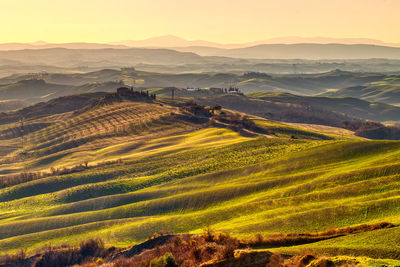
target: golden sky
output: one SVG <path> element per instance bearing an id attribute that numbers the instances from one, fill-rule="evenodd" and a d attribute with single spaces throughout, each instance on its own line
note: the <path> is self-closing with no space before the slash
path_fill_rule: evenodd
<path id="1" fill-rule="evenodd" d="M 235 43 L 269 39 L 283 36 L 359 38 L 371 38 L 400 43 L 400 0 L 0 0 L 0 43 L 9 42 L 30 42 L 41 40 L 52 42 L 107 42 L 125 40 L 138 40 L 156 36 L 171 34 L 191 40 L 201 39 L 223 43 Z"/>

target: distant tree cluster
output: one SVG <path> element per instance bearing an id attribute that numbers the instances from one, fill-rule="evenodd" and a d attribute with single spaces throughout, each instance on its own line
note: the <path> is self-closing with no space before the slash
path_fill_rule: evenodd
<path id="1" fill-rule="evenodd" d="M 122 101 L 123 98 L 133 100 L 155 100 L 156 98 L 156 94 L 151 94 L 147 91 L 136 91 L 131 87 L 119 87 L 115 93 L 109 93 L 102 97 L 91 106 L 93 106 L 106 104 L 110 104 L 114 102 L 118 102 Z"/>
<path id="2" fill-rule="evenodd" d="M 277 106 L 276 110 L 271 109 L 271 111 L 267 113 L 261 114 L 261 116 L 271 119 L 279 121 L 302 123 L 318 124 L 339 127 L 341 124 L 341 122 L 349 117 L 343 115 L 335 112 L 331 112 L 318 108 L 312 108 L 305 106 L 296 107 L 284 108 Z"/>
<path id="3" fill-rule="evenodd" d="M 381 123 L 377 122 L 369 121 L 344 121 L 340 127 L 354 131 L 355 131 L 355 135 L 366 138 L 370 139 L 383 140 L 400 140 L 400 127 L 392 126 L 386 126 Z"/>
<path id="4" fill-rule="evenodd" d="M 181 107 L 180 105 L 180 110 L 183 111 L 185 111 L 193 114 L 197 116 L 211 117 L 213 111 L 209 108 L 204 107 L 206 106 L 198 105 L 196 102 L 192 101 L 186 101 Z"/>
<path id="5" fill-rule="evenodd" d="M 221 113 L 214 115 L 211 122 L 212 124 L 217 125 L 221 122 L 225 124 L 231 129 L 235 131 L 240 132 L 244 130 L 249 130 L 257 133 L 266 134 L 270 134 L 274 135 L 275 133 L 274 132 L 264 128 L 257 126 L 254 122 L 250 117 L 246 115 L 242 115 L 239 113 L 229 113 L 221 112 Z"/>
<path id="6" fill-rule="evenodd" d="M 117 95 L 120 96 L 128 97 L 133 98 L 143 98 L 155 100 L 156 98 L 156 94 L 149 94 L 149 92 L 147 91 L 134 91 L 133 87 L 121 87 L 117 89 Z"/>
<path id="7" fill-rule="evenodd" d="M 243 78 L 248 79 L 271 79 L 272 77 L 272 76 L 265 73 L 257 72 L 247 72 L 242 75 Z"/>

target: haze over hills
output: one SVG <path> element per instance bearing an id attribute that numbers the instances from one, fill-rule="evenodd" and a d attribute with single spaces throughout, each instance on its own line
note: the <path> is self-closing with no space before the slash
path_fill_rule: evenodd
<path id="1" fill-rule="evenodd" d="M 380 81 L 372 82 L 363 85 L 347 87 L 336 91 L 332 91 L 321 94 L 327 96 L 340 97 L 354 97 L 371 101 L 376 101 L 388 103 L 393 104 L 400 105 L 400 76 L 396 75 L 384 78 Z"/>
<path id="2" fill-rule="evenodd" d="M 226 88 L 232 86 L 238 86 L 244 93 L 257 92 L 289 92 L 297 94 L 308 95 L 322 93 L 329 89 L 341 89 L 347 87 L 359 85 L 381 80 L 392 76 L 375 73 L 362 73 L 348 72 L 337 70 L 324 73 L 296 75 L 270 75 L 263 73 L 252 72 L 239 75 L 231 73 L 195 73 L 169 74 L 139 71 L 129 68 L 117 69 L 106 69 L 94 72 L 80 73 L 44 73 L 35 75 L 29 74 L 16 74 L 0 79 L 0 92 L 2 99 L 20 99 L 52 97 L 71 94 L 75 93 L 101 89 L 107 91 L 114 86 L 118 87 L 123 82 L 128 85 L 135 83 L 135 87 L 144 88 L 175 87 L 185 88 L 190 87 L 206 88 L 215 87 Z"/>
<path id="3" fill-rule="evenodd" d="M 218 105 L 242 112 L 281 121 L 314 123 L 340 127 L 342 121 L 358 119 L 380 121 L 399 121 L 400 108 L 393 106 L 376 102 L 372 98 L 369 102 L 354 98 L 314 97 L 305 95 L 324 93 L 327 88 L 342 88 L 351 85 L 362 86 L 372 81 L 380 82 L 394 77 L 377 74 L 352 73 L 337 71 L 321 74 L 296 76 L 288 75 L 281 75 L 273 76 L 257 73 L 250 73 L 240 76 L 229 74 L 187 74 L 177 75 L 141 72 L 128 69 L 125 70 L 108 70 L 79 74 L 50 74 L 43 75 L 42 79 L 24 79 L 30 76 L 16 75 L 0 80 L 1 83 L 8 80 L 9 84 L 0 85 L 0 99 L 8 101 L 21 101 L 27 105 L 54 99 L 58 97 L 84 93 L 107 92 L 113 92 L 117 88 L 125 85 L 124 81 L 129 84 L 134 80 L 140 82 L 136 90 L 144 90 L 165 97 L 170 97 L 172 88 L 175 92 L 176 97 L 194 98 L 200 103 L 207 105 Z M 184 88 L 171 87 L 189 83 L 194 86 L 209 87 L 227 86 L 234 81 L 244 93 L 257 92 L 244 96 L 224 96 L 214 90 L 204 89 L 191 92 Z M 270 93 L 272 92 L 290 92 L 304 96 L 283 93 Z M 49 103 L 58 106 L 61 100 Z M 9 105 L 9 111 L 16 108 Z M 294 112 L 301 115 L 293 116 Z"/>
<path id="4" fill-rule="evenodd" d="M 302 43 L 325 44 L 366 44 L 383 46 L 400 47 L 400 44 L 394 43 L 388 43 L 377 39 L 359 38 L 339 38 L 317 37 L 307 37 L 289 36 L 272 38 L 258 41 L 239 43 L 225 44 L 203 40 L 189 40 L 173 35 L 152 37 L 144 40 L 130 40 L 118 41 L 107 43 L 87 43 L 83 42 L 65 43 L 50 43 L 43 41 L 39 41 L 31 43 L 6 43 L 0 44 L 0 50 L 11 50 L 34 49 L 59 48 L 82 49 L 118 48 L 136 47 L 149 48 L 163 48 L 186 47 L 196 46 L 228 49 L 235 48 L 242 48 L 265 44 L 298 44 Z"/>
<path id="5" fill-rule="evenodd" d="M 49 43 L 41 41 L 32 43 L 4 43 L 0 44 L 0 51 L 26 50 L 26 49 L 30 50 L 45 49 L 55 48 L 78 49 L 99 49 L 112 48 L 119 49 L 130 48 L 123 45 L 113 45 L 109 44 L 91 43 L 80 42 L 68 43 Z"/>
<path id="6" fill-rule="evenodd" d="M 202 57 L 193 53 L 183 52 L 178 52 L 173 50 L 161 49 L 146 49 L 140 48 L 118 49 L 77 49 L 54 48 L 50 49 L 25 50 L 5 51 L 0 51 L 0 60 L 14 60 L 24 64 L 49 65 L 53 65 L 58 66 L 63 65 L 66 67 L 75 66 L 90 65 L 92 66 L 99 65 L 128 66 L 139 63 L 160 64 L 170 64 L 199 63 L 207 61 Z"/>
<path id="7" fill-rule="evenodd" d="M 224 72 L 162 73 L 121 66 L 135 63 L 150 67 L 160 63 L 166 68 L 172 64 L 189 66 L 195 61 L 196 68 L 215 65 L 263 64 L 283 68 L 298 63 L 304 68 L 321 68 L 337 66 L 337 61 L 277 60 L 264 61 L 202 56 L 165 49 L 55 49 L 2 51 L 10 65 L 23 60 L 32 65 L 39 61 L 71 69 L 59 72 L 16 73 L 0 79 L 0 99 L 7 99 L 0 116 L 0 253 L 15 253 L 22 245 L 27 249 L 29 260 L 46 258 L 32 252 L 49 241 L 56 246 L 68 242 L 72 247 L 86 239 L 101 235 L 107 246 L 124 247 L 142 242 L 155 232 L 167 229 L 177 234 L 199 233 L 208 225 L 243 239 L 249 238 L 259 232 L 268 237 L 279 234 L 301 237 L 306 233 L 335 229 L 332 233 L 348 231 L 341 237 L 334 235 L 289 246 L 276 244 L 267 248 L 293 256 L 309 251 L 323 254 L 352 255 L 390 258 L 381 261 L 386 264 L 399 256 L 391 243 L 397 243 L 399 216 L 397 195 L 400 147 L 399 141 L 400 129 L 392 125 L 399 121 L 400 108 L 375 101 L 387 102 L 398 94 L 398 75 L 368 72 L 352 72 L 336 69 L 327 72 L 303 74 L 277 74 L 258 72 Z M 367 100 L 312 95 L 339 92 L 355 87 L 379 87 L 381 93 L 387 89 L 390 94 Z M 374 59 L 342 62 L 340 66 L 388 66 L 395 67 L 397 61 Z M 87 72 L 74 70 L 80 64 L 120 66 Z M 245 95 L 221 89 L 236 85 Z M 116 88 L 134 84 L 136 91 L 123 89 L 116 92 Z M 52 249 L 52 254 L 66 251 L 65 247 Z M 375 248 L 369 251 L 364 239 Z M 365 229 L 356 234 L 348 229 Z M 345 246 L 351 240 L 356 246 Z M 204 88 L 190 90 L 185 87 Z"/>
<path id="8" fill-rule="evenodd" d="M 10 43 L 0 44 L 0 51 L 27 50 L 38 50 L 59 48 L 84 50 L 82 49 L 118 49 L 141 48 L 156 48 L 161 49 L 166 48 L 184 52 L 192 52 L 202 56 L 219 56 L 239 58 L 280 59 L 351 59 L 381 58 L 400 59 L 399 52 L 400 44 L 392 44 L 373 39 L 353 38 L 334 38 L 314 37 L 310 38 L 294 37 L 284 37 L 252 42 L 241 44 L 222 44 L 201 40 L 189 41 L 179 37 L 168 35 L 137 41 L 124 41 L 107 44 L 91 43 L 61 43 L 57 44 L 40 41 L 33 43 Z"/>
<path id="9" fill-rule="evenodd" d="M 238 58 L 269 59 L 354 59 L 386 58 L 391 59 L 400 59 L 400 48 L 365 44 L 324 44 L 302 43 L 300 44 L 262 44 L 254 46 L 242 48 L 227 49 L 204 47 L 195 47 L 173 48 L 178 51 L 191 52 L 204 56 L 220 56 Z"/>
<path id="10" fill-rule="evenodd" d="M 339 69 L 356 72 L 400 73 L 400 48 L 364 45 L 352 45 L 304 44 L 302 45 L 264 45 L 240 49 L 227 49 L 196 47 L 183 48 L 181 52 L 170 49 L 131 48 L 121 49 L 75 49 L 57 48 L 29 50 L 0 51 L 0 77 L 20 73 L 56 72 L 63 73 L 89 72 L 108 68 L 119 69 L 123 67 L 135 67 L 140 70 L 144 70 L 152 72 L 161 72 L 174 74 L 179 73 L 206 73 L 215 72 L 234 73 L 257 72 L 296 74 L 301 73 L 318 73 Z M 201 56 L 196 53 L 211 55 L 213 56 Z"/>
<path id="11" fill-rule="evenodd" d="M 46 0 L 24 1 L 0 0 L 0 180 L 0 267 L 357 267 L 400 267 L 400 36 L 398 32 L 400 0 L 245 0 L 203 0 L 199 1 L 127 0 Z"/>
<path id="12" fill-rule="evenodd" d="M 82 93 L 105 92 L 112 91 L 124 84 L 114 81 L 100 82 L 91 82 L 80 85 L 63 84 L 49 83 L 41 79 L 25 79 L 8 84 L 0 85 L 0 98 L 1 100 L 10 102 L 12 101 L 18 103 L 18 101 L 27 104 L 31 104 L 48 100 L 62 96 L 73 95 L 73 94 Z M 5 106 L 6 102 L 2 105 Z"/>

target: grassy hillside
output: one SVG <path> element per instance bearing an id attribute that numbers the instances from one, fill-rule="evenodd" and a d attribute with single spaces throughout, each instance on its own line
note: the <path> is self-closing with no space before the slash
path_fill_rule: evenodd
<path id="1" fill-rule="evenodd" d="M 336 91 L 329 92 L 322 94 L 328 96 L 350 97 L 354 97 L 364 99 L 369 101 L 373 101 L 391 104 L 400 105 L 400 75 L 394 75 L 393 76 L 389 76 L 379 81 L 372 82 L 362 86 L 355 86 L 341 89 Z"/>
<path id="2" fill-rule="evenodd" d="M 109 244 L 123 246 L 142 241 L 157 231 L 172 231 L 176 233 L 199 233 L 206 225 L 242 237 L 249 237 L 259 232 L 264 234 L 316 232 L 328 229 L 384 221 L 400 224 L 399 196 L 400 141 L 373 141 L 335 133 L 296 127 L 252 117 L 253 122 L 263 129 L 263 133 L 249 135 L 223 122 L 216 123 L 202 122 L 186 111 L 157 101 L 123 101 L 99 105 L 81 112 L 70 112 L 26 120 L 26 126 L 49 122 L 26 133 L 24 141 L 17 135 L 1 135 L 0 146 L 2 153 L 0 169 L 2 183 L 13 177 L 12 182 L 0 189 L 0 253 L 12 252 L 24 247 L 30 251 L 49 243 L 55 245 L 65 243 L 76 244 L 85 239 L 100 236 Z M 360 234 L 355 239 L 337 238 L 312 244 L 313 248 L 331 248 L 343 254 L 395 258 L 399 257 L 391 244 L 397 244 L 397 227 Z M 383 244 L 377 250 L 371 250 L 372 245 L 361 240 L 376 233 Z M 12 123 L 0 126 L 3 131 L 17 126 Z M 80 165 L 81 167 L 70 173 L 65 169 Z M 5 152 L 6 146 L 15 148 Z"/>

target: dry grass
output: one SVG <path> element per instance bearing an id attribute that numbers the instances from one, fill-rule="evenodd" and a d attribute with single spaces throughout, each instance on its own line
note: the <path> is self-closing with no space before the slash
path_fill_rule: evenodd
<path id="1" fill-rule="evenodd" d="M 265 238 L 258 233 L 253 239 L 240 240 L 225 233 L 216 232 L 210 227 L 204 228 L 202 235 L 179 235 L 175 236 L 167 233 L 156 233 L 146 242 L 124 250 L 113 247 L 106 248 L 102 239 L 91 239 L 81 243 L 76 247 L 64 245 L 58 247 L 48 246 L 36 251 L 34 256 L 28 257 L 22 250 L 15 254 L 0 257 L 0 265 L 17 265 L 26 264 L 23 266 L 83 266 L 88 267 L 101 265 L 111 267 L 172 266 L 190 267 L 195 266 L 211 267 L 236 266 L 264 266 L 301 267 L 306 266 L 313 262 L 314 266 L 329 266 L 332 262 L 327 258 L 306 254 L 299 256 L 284 256 L 266 251 L 255 251 L 248 249 L 238 249 L 244 246 L 248 247 L 267 246 L 284 246 L 302 244 L 345 235 L 385 228 L 392 227 L 391 223 L 380 223 L 372 225 L 363 225 L 338 229 L 333 229 L 318 233 L 288 234 Z"/>
<path id="2" fill-rule="evenodd" d="M 83 264 L 90 262 L 97 258 L 108 259 L 117 251 L 114 247 L 106 248 L 104 246 L 104 242 L 100 239 L 90 239 L 79 244 L 79 246 L 75 247 L 68 245 L 64 245 L 56 247 L 49 245 L 37 250 L 34 256 L 27 257 L 23 250 L 13 255 L 5 255 L 0 257 L 0 265 L 19 266 L 33 266 L 37 267 L 54 266 L 69 266 Z"/>

